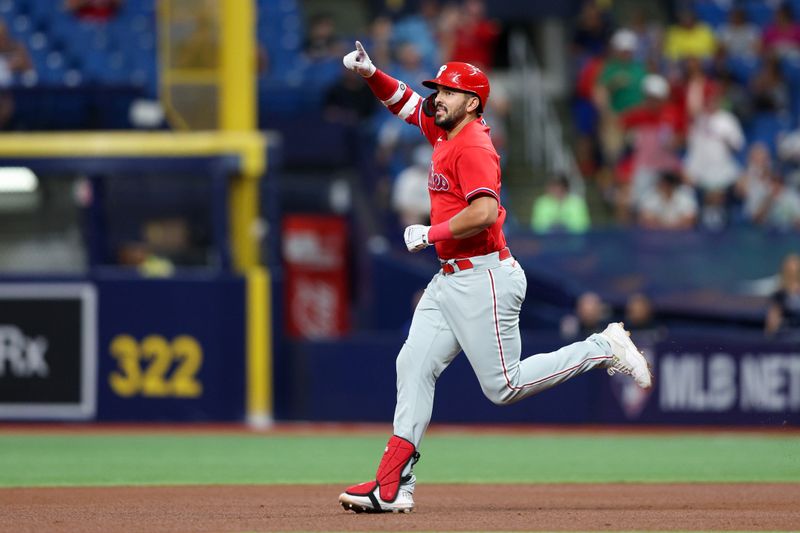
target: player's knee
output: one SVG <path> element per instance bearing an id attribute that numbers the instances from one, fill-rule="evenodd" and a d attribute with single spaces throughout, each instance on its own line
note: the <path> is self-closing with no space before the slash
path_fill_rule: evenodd
<path id="1" fill-rule="evenodd" d="M 494 404 L 500 406 L 508 405 L 512 403 L 516 400 L 516 396 L 515 391 L 508 387 L 503 387 L 500 389 L 488 389 L 484 388 L 483 391 L 486 397 Z"/>
<path id="2" fill-rule="evenodd" d="M 396 360 L 396 370 L 398 378 L 401 379 L 411 377 L 419 373 L 420 370 L 418 361 L 415 361 L 410 352 L 404 348 L 400 352 Z"/>

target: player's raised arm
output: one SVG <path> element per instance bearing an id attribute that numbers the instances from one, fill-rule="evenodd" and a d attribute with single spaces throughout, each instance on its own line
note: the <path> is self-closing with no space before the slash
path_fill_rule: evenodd
<path id="1" fill-rule="evenodd" d="M 360 41 L 355 41 L 356 49 L 344 56 L 343 63 L 346 68 L 359 74 L 364 77 L 370 88 L 375 95 L 392 113 L 409 123 L 419 127 L 422 133 L 433 143 L 439 134 L 438 128 L 433 125 L 432 110 L 429 109 L 427 114 L 422 112 L 425 100 L 405 83 L 390 76 L 376 67 L 372 62 Z"/>

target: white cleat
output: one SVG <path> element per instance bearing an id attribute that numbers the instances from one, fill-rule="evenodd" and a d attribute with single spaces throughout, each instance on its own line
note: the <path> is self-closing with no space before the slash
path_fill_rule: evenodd
<path id="1" fill-rule="evenodd" d="M 389 502 L 382 500 L 379 493 L 380 489 L 377 485 L 373 491 L 366 495 L 358 495 L 347 492 L 343 492 L 339 497 L 339 502 L 344 509 L 358 513 L 409 513 L 413 510 L 415 506 L 413 498 L 413 493 L 416 479 L 413 475 L 410 481 L 401 484 L 397 496 L 393 502 Z"/>
<path id="2" fill-rule="evenodd" d="M 613 375 L 617 372 L 632 376 L 639 387 L 646 389 L 652 387 L 652 374 L 647 361 L 643 354 L 636 347 L 630 337 L 630 332 L 624 329 L 623 322 L 609 324 L 601 334 L 608 340 L 612 348 L 613 357 L 607 368 L 608 375 Z"/>

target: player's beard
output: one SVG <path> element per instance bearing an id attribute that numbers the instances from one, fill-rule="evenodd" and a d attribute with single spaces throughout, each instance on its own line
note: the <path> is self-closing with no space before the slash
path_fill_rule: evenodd
<path id="1" fill-rule="evenodd" d="M 434 121 L 436 125 L 440 127 L 446 131 L 450 131 L 463 120 L 467 113 L 466 109 L 467 103 L 465 100 L 460 106 L 453 110 L 448 112 L 441 118 L 435 117 Z"/>

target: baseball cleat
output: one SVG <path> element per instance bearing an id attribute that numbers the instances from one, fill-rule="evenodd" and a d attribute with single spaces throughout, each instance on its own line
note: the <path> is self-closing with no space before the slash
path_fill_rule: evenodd
<path id="1" fill-rule="evenodd" d="M 608 375 L 613 375 L 617 372 L 632 376 L 639 387 L 646 389 L 652 387 L 652 374 L 647 361 L 643 354 L 636 347 L 630 337 L 630 332 L 624 329 L 624 323 L 615 323 L 609 324 L 601 334 L 608 340 L 612 348 L 612 358 L 607 369 Z"/>
<path id="2" fill-rule="evenodd" d="M 413 493 L 416 479 L 413 475 L 409 480 L 401 484 L 396 497 L 391 503 L 381 499 L 378 484 L 374 482 L 372 490 L 366 492 L 362 489 L 366 484 L 357 485 L 349 488 L 339 496 L 339 502 L 343 509 L 357 513 L 410 513 L 414 508 Z"/>

